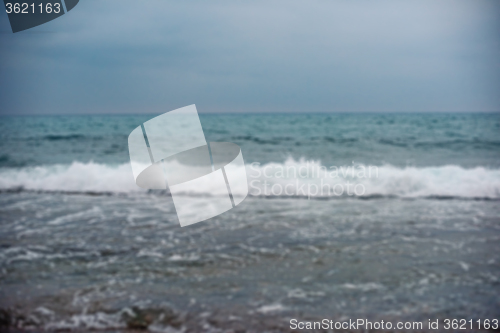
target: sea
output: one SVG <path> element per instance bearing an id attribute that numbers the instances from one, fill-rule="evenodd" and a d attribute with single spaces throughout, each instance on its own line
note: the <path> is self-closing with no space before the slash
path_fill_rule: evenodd
<path id="1" fill-rule="evenodd" d="M 500 114 L 491 113 L 382 113 L 284 114 L 200 114 L 202 127 L 208 142 L 232 142 L 240 146 L 246 166 L 249 195 L 237 207 L 203 222 L 181 228 L 169 190 L 143 190 L 135 184 L 130 165 L 127 142 L 130 131 L 156 115 L 1 116 L 0 121 L 0 331 L 205 332 L 296 332 L 289 321 L 312 322 L 326 319 L 338 322 L 361 319 L 374 322 L 423 322 L 422 331 L 445 331 L 445 320 L 500 320 Z M 439 321 L 439 330 L 430 330 L 428 321 Z M 211 195 L 210 189 L 199 189 L 205 195 Z M 308 331 L 327 331 L 332 329 L 317 328 Z"/>

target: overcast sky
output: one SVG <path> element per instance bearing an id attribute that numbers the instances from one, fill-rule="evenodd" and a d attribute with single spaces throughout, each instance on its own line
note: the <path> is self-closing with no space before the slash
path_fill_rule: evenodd
<path id="1" fill-rule="evenodd" d="M 246 1 L 82 0 L 73 10 L 58 19 L 26 31 L 12 34 L 6 13 L 0 12 L 0 114 L 118 113 L 159 113 L 195 103 L 199 112 L 336 112 L 371 111 L 500 111 L 500 1 L 337 1 L 285 0 Z"/>

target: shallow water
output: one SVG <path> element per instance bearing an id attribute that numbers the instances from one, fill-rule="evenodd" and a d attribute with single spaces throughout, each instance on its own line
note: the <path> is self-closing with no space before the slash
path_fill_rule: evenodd
<path id="1" fill-rule="evenodd" d="M 360 199 L 308 200 L 248 198 L 243 205 L 211 220 L 186 228 L 178 228 L 174 208 L 165 195 L 149 194 L 138 196 L 100 196 L 28 193 L 1 194 L 1 214 L 2 306 L 8 309 L 13 326 L 56 328 L 137 328 L 149 326 L 153 330 L 181 329 L 211 331 L 243 326 L 258 331 L 280 327 L 285 330 L 290 318 L 353 318 L 426 320 L 430 318 L 494 318 L 499 311 L 500 241 L 500 207 L 496 201 Z"/>

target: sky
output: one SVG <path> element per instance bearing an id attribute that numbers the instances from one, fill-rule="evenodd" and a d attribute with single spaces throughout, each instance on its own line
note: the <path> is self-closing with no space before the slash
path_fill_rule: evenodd
<path id="1" fill-rule="evenodd" d="M 6 12 L 0 12 L 0 114 L 80 114 L 161 113 L 195 103 L 199 112 L 500 112 L 500 2 L 495 0 L 414 1 L 252 0 L 211 1 L 129 0 L 82 0 L 73 10 L 59 18 L 35 28 L 12 34 Z"/>

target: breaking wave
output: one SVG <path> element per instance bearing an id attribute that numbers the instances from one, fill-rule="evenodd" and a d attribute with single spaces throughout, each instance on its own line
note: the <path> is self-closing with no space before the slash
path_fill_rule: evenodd
<path id="1" fill-rule="evenodd" d="M 420 197 L 484 199 L 500 199 L 500 169 L 491 169 L 483 167 L 465 168 L 455 165 L 431 167 L 398 167 L 390 165 L 375 166 L 359 165 L 328 167 L 324 166 L 318 161 L 296 160 L 289 158 L 284 163 L 250 164 L 246 166 L 250 195 L 272 197 L 309 197 L 316 198 L 338 196 L 374 197 L 378 196 L 391 197 L 414 198 Z M 69 165 L 58 165 L 0 169 L 0 191 L 16 190 L 69 192 L 78 193 L 135 193 L 146 192 L 135 185 L 130 164 L 113 165 L 75 162 Z M 208 183 L 205 188 L 198 188 L 198 194 L 214 194 Z M 341 187 L 344 193 L 339 195 Z"/>

